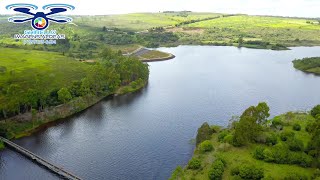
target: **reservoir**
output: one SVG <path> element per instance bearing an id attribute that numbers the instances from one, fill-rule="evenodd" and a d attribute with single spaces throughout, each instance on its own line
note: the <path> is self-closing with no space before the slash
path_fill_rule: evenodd
<path id="1" fill-rule="evenodd" d="M 228 120 L 235 115 L 240 115 L 248 107 L 264 101 L 270 106 L 271 116 L 277 115 L 290 111 L 305 111 L 320 103 L 319 91 L 320 87 L 320 77 L 312 74 L 307 74 L 293 68 L 292 59 L 308 57 L 320 56 L 320 47 L 296 47 L 289 51 L 278 51 L 228 47 L 202 46 L 181 46 L 173 48 L 159 48 L 159 50 L 174 54 L 177 58 L 166 61 L 149 63 L 150 67 L 150 76 L 148 85 L 138 92 L 121 96 L 109 97 L 85 111 L 58 123 L 54 126 L 45 129 L 30 136 L 16 140 L 14 142 L 53 163 L 84 179 L 96 180 L 105 179 L 111 180 L 122 179 L 148 179 L 161 180 L 168 179 L 172 171 L 179 165 L 184 166 L 191 157 L 195 146 L 192 142 L 196 135 L 197 130 L 203 122 L 224 126 L 228 125 Z M 0 152 L 0 179 L 6 180 L 33 179 L 60 179 L 58 177 L 8 148 Z"/>

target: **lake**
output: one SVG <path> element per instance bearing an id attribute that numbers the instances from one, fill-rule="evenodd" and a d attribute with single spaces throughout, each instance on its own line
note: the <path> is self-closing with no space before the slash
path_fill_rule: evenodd
<path id="1" fill-rule="evenodd" d="M 320 87 L 320 77 L 295 70 L 291 61 L 297 58 L 320 56 L 320 47 L 296 47 L 289 51 L 282 51 L 262 50 L 231 47 L 197 46 L 181 46 L 173 48 L 158 48 L 160 50 L 174 54 L 177 58 L 167 61 L 150 63 L 150 77 L 148 85 L 141 91 L 127 95 L 107 98 L 89 109 L 53 126 L 35 134 L 15 141 L 18 144 L 28 149 L 55 164 L 85 179 L 95 180 L 102 179 L 149 179 L 162 180 L 168 178 L 177 165 L 185 165 L 191 157 L 195 146 L 191 141 L 195 138 L 198 127 L 205 121 L 214 124 L 226 126 L 233 115 L 239 115 L 248 107 L 265 100 L 270 107 L 272 116 L 290 111 L 303 110 L 309 110 L 315 105 L 320 103 L 319 91 Z M 0 179 L 8 180 L 23 179 L 57 179 L 59 178 L 11 150 L 6 149 L 0 153 Z"/>

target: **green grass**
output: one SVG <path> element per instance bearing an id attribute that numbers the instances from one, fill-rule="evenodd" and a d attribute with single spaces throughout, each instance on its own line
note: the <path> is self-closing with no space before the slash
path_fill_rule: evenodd
<path id="1" fill-rule="evenodd" d="M 4 143 L 1 141 L 0 142 L 0 150 L 4 149 L 5 147 Z"/>
<path id="2" fill-rule="evenodd" d="M 164 52 L 163 52 L 155 50 L 151 50 L 146 53 L 140 56 L 139 55 L 139 59 L 143 60 L 147 60 L 158 59 L 167 58 L 171 56 L 172 55 Z"/>
<path id="3" fill-rule="evenodd" d="M 63 56 L 57 53 L 51 52 L 28 50 L 17 49 L 7 48 L 0 48 L 0 67 L 5 67 L 5 70 L 0 75 L 0 87 L 4 89 L 8 88 L 12 84 L 17 84 L 22 88 L 26 90 L 30 88 L 36 89 L 41 88 L 42 92 L 51 89 L 64 87 L 68 87 L 72 81 L 82 79 L 85 75 L 89 65 L 80 62 L 74 59 Z"/>
<path id="4" fill-rule="evenodd" d="M 307 23 L 307 20 L 303 19 L 286 18 L 276 17 L 248 16 L 244 15 L 240 15 L 238 16 L 234 16 L 219 18 L 211 20 L 203 21 L 191 24 L 185 25 L 185 28 L 202 28 L 207 29 L 206 33 L 202 34 L 198 39 L 205 40 L 220 40 L 226 42 L 235 42 L 241 35 L 244 39 L 245 42 L 249 38 L 251 42 L 255 40 L 283 44 L 287 46 L 308 45 L 320 45 L 320 25 L 313 24 Z"/>
<path id="5" fill-rule="evenodd" d="M 294 173 L 298 173 L 302 175 L 305 175 L 310 178 L 316 170 L 313 168 L 305 168 L 295 165 L 279 164 L 269 163 L 259 160 L 253 158 L 252 153 L 259 144 L 252 144 L 242 147 L 235 147 L 231 145 L 226 143 L 218 142 L 218 133 L 214 133 L 212 136 L 211 141 L 215 149 L 214 151 L 208 153 L 202 154 L 197 148 L 195 151 L 193 157 L 199 158 L 201 161 L 201 168 L 198 170 L 192 170 L 185 167 L 182 172 L 179 178 L 188 180 L 195 179 L 208 180 L 208 173 L 212 163 L 216 158 L 220 158 L 226 161 L 226 165 L 225 170 L 223 175 L 223 179 L 231 179 L 235 178 L 231 174 L 231 169 L 243 163 L 248 164 L 253 164 L 257 167 L 264 168 L 264 173 L 266 178 L 275 179 L 283 179 L 284 177 Z M 292 130 L 293 124 L 297 123 L 301 125 L 301 131 L 294 131 L 296 135 L 294 136 L 298 139 L 302 140 L 306 146 L 310 137 L 309 133 L 305 132 L 305 128 L 307 124 L 314 121 L 314 119 L 311 115 L 295 113 L 292 119 L 287 120 L 285 115 L 275 117 L 281 120 L 285 123 L 284 130 Z M 283 143 L 278 139 L 279 143 Z"/>
<path id="6" fill-rule="evenodd" d="M 293 62 L 295 68 L 302 71 L 310 73 L 318 74 L 319 76 L 320 72 L 320 57 L 314 57 L 312 58 L 307 58 L 295 60 Z"/>
<path id="7" fill-rule="evenodd" d="M 179 13 L 135 13 L 131 14 L 116 15 L 100 16 L 74 16 L 74 23 L 79 25 L 83 25 L 97 27 L 103 28 L 101 27 L 105 26 L 108 28 L 117 28 L 138 31 L 140 31 L 155 27 L 173 26 L 181 22 L 190 20 L 201 19 L 215 16 L 218 14 L 212 13 L 191 13 L 186 17 L 180 16 Z M 95 21 L 99 21 L 99 23 L 94 23 Z"/>

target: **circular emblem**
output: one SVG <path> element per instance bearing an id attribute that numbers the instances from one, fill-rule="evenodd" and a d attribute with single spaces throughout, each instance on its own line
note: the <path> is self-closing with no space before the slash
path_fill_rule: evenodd
<path id="1" fill-rule="evenodd" d="M 48 23 L 46 19 L 42 17 L 37 17 L 39 18 L 34 19 L 33 23 L 33 27 L 36 29 L 40 30 L 45 29 L 48 25 Z"/>

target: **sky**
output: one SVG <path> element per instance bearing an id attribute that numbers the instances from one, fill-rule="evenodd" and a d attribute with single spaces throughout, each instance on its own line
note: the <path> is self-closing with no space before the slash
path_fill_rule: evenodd
<path id="1" fill-rule="evenodd" d="M 34 4 L 40 7 L 47 4 L 58 3 L 67 3 L 75 6 L 77 8 L 69 14 L 78 15 L 96 15 L 119 14 L 141 12 L 156 12 L 170 10 L 178 11 L 185 10 L 200 12 L 236 13 L 241 13 L 253 15 L 271 15 L 280 16 L 303 17 L 320 17 L 320 0 L 67 0 L 4 0 L 0 0 L 0 14 L 10 14 L 11 12 L 5 9 L 6 5 L 17 3 L 25 3 Z"/>

